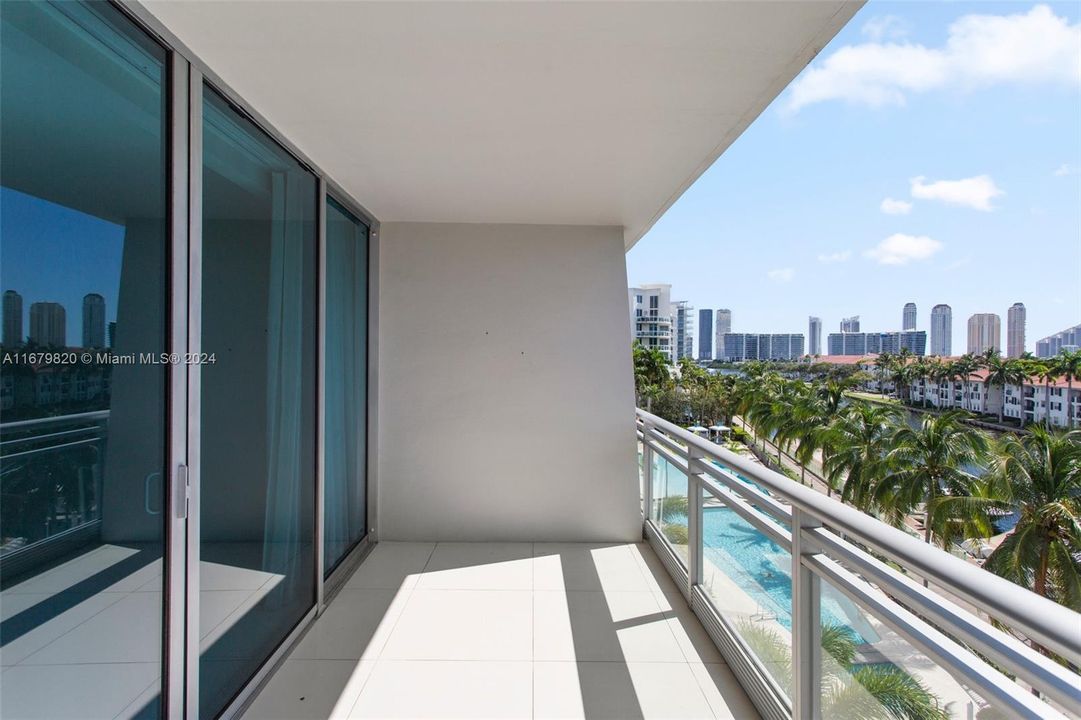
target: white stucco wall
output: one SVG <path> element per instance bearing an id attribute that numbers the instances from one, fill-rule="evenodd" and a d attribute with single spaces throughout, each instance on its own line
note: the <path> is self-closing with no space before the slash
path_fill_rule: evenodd
<path id="1" fill-rule="evenodd" d="M 623 231 L 617 227 L 384 223 L 380 232 L 378 456 L 378 537 L 385 540 L 596 540 L 627 541 L 641 537 Z"/>

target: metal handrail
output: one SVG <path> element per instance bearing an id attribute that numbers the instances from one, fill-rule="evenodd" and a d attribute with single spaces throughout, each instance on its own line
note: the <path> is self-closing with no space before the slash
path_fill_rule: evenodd
<path id="1" fill-rule="evenodd" d="M 639 409 L 637 413 L 644 448 L 665 458 L 689 477 L 689 492 L 706 491 L 783 546 L 794 546 L 777 532 L 776 520 L 787 524 L 799 537 L 802 549 L 798 564 L 819 572 L 823 560 L 844 562 L 921 616 L 929 617 L 952 637 L 956 636 L 1074 712 L 1081 714 L 1081 681 L 1078 676 L 1032 648 L 889 567 L 850 539 L 862 544 L 987 612 L 990 616 L 1061 655 L 1076 666 L 1081 664 L 1081 615 L 965 561 L 769 469 L 749 461 L 666 420 Z M 1028 717 L 1041 717 L 1036 709 L 1051 710 L 1029 693 L 1013 691 L 1016 686 L 971 652 L 966 659 L 972 683 Z M 937 631 L 921 619 L 922 631 L 910 639 L 949 666 L 957 668 L 958 645 L 940 646 L 927 640 Z M 765 494 L 708 462 L 694 463 L 691 456 L 716 461 L 767 490 Z M 891 602 L 895 610 L 884 621 L 910 628 L 901 606 Z M 797 513 L 832 530 L 792 522 Z M 988 677 L 996 677 L 1014 687 L 1005 688 L 989 683 Z M 848 594 L 859 596 L 860 591 L 839 587 Z"/>

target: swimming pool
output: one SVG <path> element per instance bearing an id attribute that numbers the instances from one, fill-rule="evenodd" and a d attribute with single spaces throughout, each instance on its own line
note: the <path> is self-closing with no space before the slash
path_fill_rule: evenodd
<path id="1" fill-rule="evenodd" d="M 791 629 L 792 616 L 791 557 L 789 553 L 740 517 L 735 511 L 725 507 L 705 507 L 703 511 L 703 559 L 725 574 L 758 604 L 759 611 L 774 618 L 786 628 Z M 853 603 L 827 584 L 822 582 L 821 613 L 823 623 L 848 627 L 857 637 L 855 641 L 872 643 L 880 639 Z M 655 468 L 654 495 L 661 497 L 687 497 L 687 477 L 663 460 Z M 732 473 L 741 481 L 768 493 L 765 488 L 742 476 Z M 686 517 L 673 515 L 667 521 L 674 524 L 686 524 Z"/>

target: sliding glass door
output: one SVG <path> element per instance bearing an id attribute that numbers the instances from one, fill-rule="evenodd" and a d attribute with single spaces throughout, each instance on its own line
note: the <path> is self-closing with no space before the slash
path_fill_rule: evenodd
<path id="1" fill-rule="evenodd" d="M 325 575 L 330 573 L 367 532 L 366 438 L 367 434 L 367 359 L 368 227 L 329 196 L 326 203 L 325 322 L 325 398 L 324 543 Z"/>
<path id="2" fill-rule="evenodd" d="M 317 178 L 210 88 L 203 88 L 203 154 L 201 302 L 201 353 L 214 359 L 201 367 L 200 457 L 199 612 L 200 619 L 199 716 L 209 718 L 217 716 L 314 605 L 316 596 L 315 549 L 315 491 Z"/>
<path id="3" fill-rule="evenodd" d="M 0 291 L 3 314 L 0 385 L 0 717 L 94 718 L 215 717 L 238 706 L 268 662 L 314 615 L 323 580 L 367 535 L 368 221 L 324 193 L 319 175 L 203 79 L 201 68 L 158 41 L 164 34 L 136 8 L 102 2 L 0 2 Z"/>
<path id="4" fill-rule="evenodd" d="M 168 52 L 109 4 L 0 2 L 0 104 L 3 114 L 0 130 L 0 239 L 3 318 L 0 413 L 0 717 L 95 718 L 156 717 L 162 709 L 166 518 L 167 368 L 141 359 L 167 350 L 168 244 Z"/>

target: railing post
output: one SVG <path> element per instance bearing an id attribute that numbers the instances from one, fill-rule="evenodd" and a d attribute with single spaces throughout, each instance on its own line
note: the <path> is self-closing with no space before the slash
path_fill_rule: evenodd
<path id="1" fill-rule="evenodd" d="M 814 554 L 804 531 L 821 526 L 818 522 L 793 505 L 791 518 L 792 604 L 792 689 L 793 720 L 819 720 L 821 716 L 820 700 L 821 650 L 820 578 L 801 562 L 803 557 Z"/>
<path id="2" fill-rule="evenodd" d="M 705 453 L 693 446 L 689 446 L 687 451 L 688 465 L 688 592 L 693 591 L 694 586 L 700 583 L 702 578 L 702 539 L 701 534 L 703 501 L 701 483 Z"/>
<path id="3" fill-rule="evenodd" d="M 642 491 L 643 495 L 644 521 L 649 521 L 652 515 L 652 510 L 653 500 L 652 496 L 653 482 L 653 452 L 649 443 L 651 436 L 653 426 L 647 421 L 643 421 L 642 429 L 643 437 L 643 452 L 642 456 L 643 468 L 643 480 L 644 486 Z"/>

